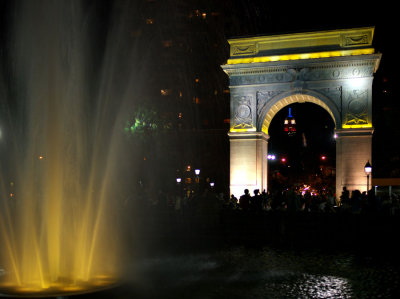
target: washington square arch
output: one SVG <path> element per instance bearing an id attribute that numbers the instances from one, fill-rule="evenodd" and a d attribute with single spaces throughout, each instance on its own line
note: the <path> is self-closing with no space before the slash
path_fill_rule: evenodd
<path id="1" fill-rule="evenodd" d="M 374 31 L 373 27 L 361 28 L 242 38 L 228 40 L 230 47 L 230 56 L 227 63 L 221 67 L 229 77 L 231 118 L 229 135 L 230 147 L 230 192 L 238 196 L 242 194 L 244 189 L 267 189 L 267 175 L 268 132 L 271 121 L 278 111 L 290 104 L 309 102 L 319 105 L 329 113 L 335 123 L 336 149 L 336 196 L 340 196 L 343 186 L 350 190 L 366 191 L 367 184 L 364 166 L 368 160 L 371 164 L 373 124 L 372 119 L 372 87 L 373 77 L 379 66 L 382 54 L 376 53 L 372 45 Z"/>

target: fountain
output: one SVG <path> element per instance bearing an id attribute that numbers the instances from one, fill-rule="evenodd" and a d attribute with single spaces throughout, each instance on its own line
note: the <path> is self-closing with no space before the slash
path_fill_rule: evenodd
<path id="1" fill-rule="evenodd" d="M 76 293 L 84 293 L 111 287 L 121 280 L 122 247 L 119 235 L 119 195 L 122 179 L 119 172 L 123 161 L 126 165 L 127 154 L 123 152 L 122 124 L 128 101 L 133 99 L 132 55 L 129 50 L 123 25 L 127 22 L 125 16 L 107 18 L 94 8 L 92 2 L 62 0 L 58 1 L 24 1 L 11 4 L 6 37 L 6 46 L 1 54 L 2 71 L 0 75 L 1 119 L 2 132 L 0 154 L 0 295 L 25 296 L 60 296 Z"/>

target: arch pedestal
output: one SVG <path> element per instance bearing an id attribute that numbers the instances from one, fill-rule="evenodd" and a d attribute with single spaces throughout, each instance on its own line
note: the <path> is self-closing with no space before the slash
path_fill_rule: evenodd
<path id="1" fill-rule="evenodd" d="M 345 130 L 336 130 L 336 191 L 337 197 L 340 196 L 344 186 L 349 190 L 354 190 L 367 191 L 367 177 L 364 171 L 364 167 L 367 161 L 371 161 L 372 153 L 372 139 L 373 129 L 347 129 Z"/>
<path id="2" fill-rule="evenodd" d="M 239 195 L 243 193 L 244 189 L 249 189 L 250 193 L 256 189 L 262 190 L 267 189 L 267 166 L 268 168 L 266 156 L 268 151 L 268 142 L 269 136 L 262 132 L 228 132 L 230 143 L 230 189 L 232 194 Z"/>

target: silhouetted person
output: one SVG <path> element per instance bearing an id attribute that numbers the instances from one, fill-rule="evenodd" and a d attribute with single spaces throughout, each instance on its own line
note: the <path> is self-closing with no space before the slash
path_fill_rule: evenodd
<path id="1" fill-rule="evenodd" d="M 233 193 L 230 198 L 229 207 L 233 209 L 235 209 L 238 203 L 238 200 L 234 195 Z"/>
<path id="2" fill-rule="evenodd" d="M 253 191 L 255 196 L 251 197 L 251 205 L 250 205 L 252 210 L 257 211 L 261 211 L 262 209 L 262 199 L 260 194 L 259 193 L 259 189 L 256 189 Z"/>
<path id="3" fill-rule="evenodd" d="M 348 207 L 350 204 L 349 192 L 345 186 L 344 185 L 341 196 L 340 197 L 340 201 L 341 205 L 345 207 L 345 208 L 349 208 Z"/>
<path id="4" fill-rule="evenodd" d="M 266 189 L 264 189 L 261 194 L 261 204 L 263 209 L 267 209 L 267 208 L 269 204 L 269 197 L 265 190 Z"/>
<path id="5" fill-rule="evenodd" d="M 251 196 L 250 197 L 249 190 L 245 188 L 244 193 L 240 198 L 239 201 L 239 205 L 242 210 L 247 211 L 249 208 Z"/>
<path id="6" fill-rule="evenodd" d="M 361 205 L 361 192 L 358 190 L 354 190 L 352 191 L 351 202 L 352 212 L 356 213 L 360 211 Z"/>

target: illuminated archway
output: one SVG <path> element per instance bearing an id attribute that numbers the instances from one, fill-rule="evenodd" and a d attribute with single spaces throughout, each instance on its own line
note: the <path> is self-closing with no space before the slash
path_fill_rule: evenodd
<path id="1" fill-rule="evenodd" d="M 306 103 L 306 102 L 315 104 L 321 107 L 327 111 L 332 118 L 335 124 L 336 129 L 336 123 L 340 123 L 340 115 L 333 103 L 330 102 L 329 98 L 327 98 L 322 95 L 317 95 L 314 91 L 309 91 L 306 93 L 297 93 L 286 96 L 284 93 L 276 97 L 270 101 L 269 105 L 263 108 L 260 112 L 260 121 L 263 121 L 256 126 L 261 129 L 261 131 L 268 135 L 268 130 L 271 122 L 273 118 L 280 110 L 289 105 L 295 103 Z M 318 97 L 325 99 L 321 101 Z"/>
<path id="2" fill-rule="evenodd" d="M 230 191 L 237 196 L 241 195 L 244 189 L 267 189 L 267 174 L 268 128 L 275 114 L 284 107 L 292 103 L 310 102 L 319 105 L 330 114 L 335 124 L 336 144 L 336 197 L 340 196 L 342 188 L 365 191 L 367 183 L 363 168 L 367 160 L 372 161 L 371 147 L 373 130 L 372 119 L 372 86 L 373 76 L 379 65 L 381 54 L 376 54 L 372 46 L 374 27 L 352 29 L 235 39 L 229 40 L 230 48 L 230 58 L 222 68 L 230 78 L 231 117 L 229 137 L 230 143 Z"/>

